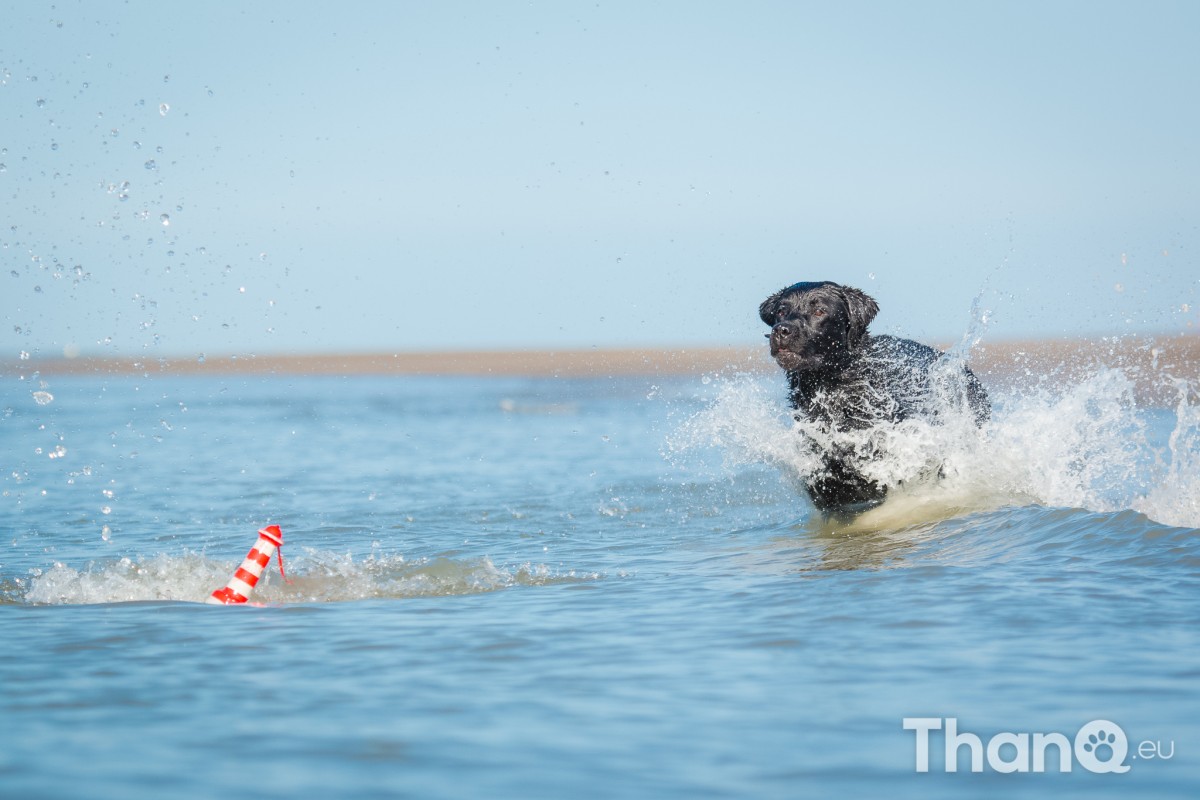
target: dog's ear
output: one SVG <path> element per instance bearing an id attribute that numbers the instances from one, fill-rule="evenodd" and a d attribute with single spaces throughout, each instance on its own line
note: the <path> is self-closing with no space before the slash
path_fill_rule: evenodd
<path id="1" fill-rule="evenodd" d="M 850 341 L 855 342 L 861 340 L 866 333 L 867 328 L 878 312 L 879 308 L 877 302 L 859 289 L 842 286 L 840 291 L 846 303 L 850 319 Z"/>
<path id="2" fill-rule="evenodd" d="M 781 298 L 786 290 L 782 290 L 772 295 L 761 303 L 759 310 L 760 317 L 765 324 L 772 327 L 776 324 L 779 310 L 778 305 Z"/>

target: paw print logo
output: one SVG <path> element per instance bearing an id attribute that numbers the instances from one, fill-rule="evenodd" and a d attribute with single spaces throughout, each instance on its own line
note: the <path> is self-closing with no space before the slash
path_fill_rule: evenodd
<path id="1" fill-rule="evenodd" d="M 1095 733 L 1089 735 L 1083 746 L 1085 751 L 1096 754 L 1099 759 L 1105 761 L 1111 760 L 1112 746 L 1118 741 L 1115 733 L 1108 732 L 1104 730 L 1100 730 Z M 1098 750 L 1102 747 L 1108 748 L 1109 756 L 1105 758 Z"/>
<path id="2" fill-rule="evenodd" d="M 1107 720 L 1095 720 L 1083 726 L 1076 735 L 1074 745 L 1076 760 L 1087 770 L 1094 773 L 1125 773 L 1131 768 L 1124 763 L 1128 750 L 1127 737 L 1119 725 Z"/>

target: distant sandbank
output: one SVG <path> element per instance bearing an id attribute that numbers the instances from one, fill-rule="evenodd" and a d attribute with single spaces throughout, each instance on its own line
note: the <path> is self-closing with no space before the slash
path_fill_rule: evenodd
<path id="1" fill-rule="evenodd" d="M 45 358 L 0 362 L 1 374 L 80 375 L 211 375 L 234 374 L 297 375 L 398 375 L 576 377 L 603 377 L 772 372 L 777 369 L 765 347 L 708 347 L 425 352 L 235 355 L 152 358 L 108 357 Z M 969 364 L 985 381 L 1006 384 L 1024 382 L 1053 374 L 1072 379 L 1097 366 L 1123 367 L 1145 392 L 1162 383 L 1164 375 L 1196 380 L 1200 375 L 1200 335 L 983 342 L 972 349 Z"/>

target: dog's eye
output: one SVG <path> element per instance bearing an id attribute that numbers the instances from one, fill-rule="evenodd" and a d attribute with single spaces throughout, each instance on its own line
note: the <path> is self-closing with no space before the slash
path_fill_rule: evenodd
<path id="1" fill-rule="evenodd" d="M 825 308 L 817 307 L 812 310 L 811 314 L 816 317 L 821 317 L 826 316 L 827 312 Z"/>

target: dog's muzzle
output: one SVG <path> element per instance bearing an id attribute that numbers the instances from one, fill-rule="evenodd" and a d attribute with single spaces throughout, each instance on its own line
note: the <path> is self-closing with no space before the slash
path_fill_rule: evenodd
<path id="1" fill-rule="evenodd" d="M 798 338 L 799 329 L 794 323 L 780 322 L 773 326 L 771 333 L 766 335 L 770 343 L 771 356 L 777 356 L 780 351 L 792 349 Z"/>

